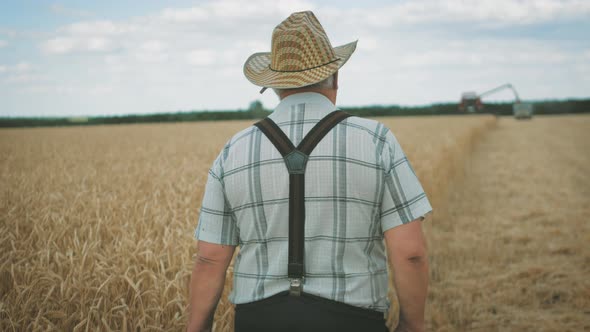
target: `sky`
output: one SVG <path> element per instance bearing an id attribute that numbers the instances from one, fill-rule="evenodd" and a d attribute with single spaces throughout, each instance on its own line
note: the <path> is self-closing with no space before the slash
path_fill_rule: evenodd
<path id="1" fill-rule="evenodd" d="M 81 116 L 137 114 L 199 110 L 226 110 L 245 109 L 253 100 L 260 100 L 266 108 L 274 108 L 279 100 L 270 89 L 262 95 L 243 75 L 243 64 L 251 53 L 269 51 L 273 28 L 294 11 L 313 10 L 325 29 L 334 47 L 359 39 L 357 49 L 339 73 L 338 106 L 399 105 L 421 105 L 444 102 L 457 102 L 464 91 L 483 92 L 505 83 L 512 83 L 523 100 L 590 98 L 590 1 L 578 0 L 380 1 L 373 0 L 355 1 L 270 0 L 170 1 L 51 1 L 0 1 L 0 116 Z M 510 101 L 514 98 L 509 89 L 486 97 L 484 101 Z"/>

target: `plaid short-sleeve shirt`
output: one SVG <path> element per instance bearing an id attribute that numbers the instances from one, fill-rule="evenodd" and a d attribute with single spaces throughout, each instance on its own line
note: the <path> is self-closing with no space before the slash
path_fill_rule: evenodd
<path id="1" fill-rule="evenodd" d="M 410 164 L 396 139 L 389 129 L 377 121 L 354 117 L 349 117 L 334 127 L 314 149 L 307 164 L 305 180 L 305 292 L 356 306 L 382 311 L 387 310 L 387 261 L 383 238 L 384 231 L 419 218 L 431 211 L 431 206 Z M 230 300 L 237 304 L 256 301 L 290 289 L 287 274 L 288 254 L 288 224 L 289 174 L 280 153 L 257 127 L 251 126 L 231 138 L 211 167 L 195 234 L 198 240 L 214 243 L 241 246 L 234 265 L 234 282 Z M 296 146 L 316 123 L 336 108 L 326 97 L 315 93 L 301 93 L 285 97 L 270 116 Z"/>

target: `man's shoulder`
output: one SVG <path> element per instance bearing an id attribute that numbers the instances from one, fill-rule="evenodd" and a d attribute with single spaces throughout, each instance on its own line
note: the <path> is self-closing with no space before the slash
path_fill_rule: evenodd
<path id="1" fill-rule="evenodd" d="M 356 116 L 352 116 L 348 118 L 346 123 L 348 127 L 357 129 L 377 138 L 381 139 L 385 139 L 388 132 L 390 132 L 389 128 L 382 123 L 376 120 Z"/>
<path id="2" fill-rule="evenodd" d="M 248 138 L 254 131 L 259 130 L 253 123 L 252 125 L 234 134 L 226 144 L 225 149 L 229 148 L 237 144 L 249 144 L 248 142 Z"/>

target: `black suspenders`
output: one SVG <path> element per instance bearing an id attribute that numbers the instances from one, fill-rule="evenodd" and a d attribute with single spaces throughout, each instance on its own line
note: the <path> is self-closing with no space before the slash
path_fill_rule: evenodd
<path id="1" fill-rule="evenodd" d="M 351 115 L 342 111 L 337 110 L 329 114 L 318 122 L 303 139 L 296 148 L 281 129 L 268 117 L 255 124 L 267 137 L 282 155 L 289 173 L 289 232 L 288 255 L 288 276 L 290 280 L 290 294 L 297 296 L 301 295 L 304 276 L 304 237 L 305 215 L 305 170 L 309 156 L 315 147 L 332 128 Z"/>

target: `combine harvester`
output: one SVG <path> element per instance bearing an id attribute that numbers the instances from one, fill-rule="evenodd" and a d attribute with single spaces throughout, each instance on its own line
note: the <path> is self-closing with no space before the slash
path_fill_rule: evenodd
<path id="1" fill-rule="evenodd" d="M 464 92 L 461 97 L 461 101 L 459 105 L 459 110 L 463 112 L 474 113 L 483 111 L 484 106 L 481 100 L 483 97 L 500 91 L 506 89 L 510 89 L 514 93 L 515 99 L 513 106 L 513 114 L 516 119 L 528 119 L 532 118 L 533 112 L 533 105 L 530 103 L 522 103 L 516 90 L 510 83 L 508 83 L 489 90 L 478 95 L 476 92 Z"/>

